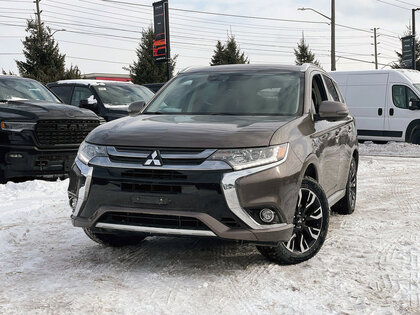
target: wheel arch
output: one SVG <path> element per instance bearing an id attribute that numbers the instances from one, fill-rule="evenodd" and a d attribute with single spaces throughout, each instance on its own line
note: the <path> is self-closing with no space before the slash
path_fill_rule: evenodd
<path id="1" fill-rule="evenodd" d="M 315 156 L 313 155 L 307 158 L 307 159 L 303 164 L 300 179 L 300 183 L 302 182 L 303 178 L 307 176 L 312 178 L 316 181 L 319 182 L 319 165 L 317 160 Z"/>
<path id="2" fill-rule="evenodd" d="M 412 141 L 412 137 L 413 133 L 417 130 L 420 130 L 420 119 L 416 119 L 412 121 L 411 121 L 406 130 L 405 137 L 405 141 L 411 143 Z"/>

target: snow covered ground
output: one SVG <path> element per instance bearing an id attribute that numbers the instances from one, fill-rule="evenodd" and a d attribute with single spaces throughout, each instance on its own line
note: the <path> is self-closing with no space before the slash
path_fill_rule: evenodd
<path id="1" fill-rule="evenodd" d="M 371 141 L 367 141 L 362 144 L 359 144 L 359 150 L 361 155 L 380 156 L 392 156 L 415 157 L 420 157 L 420 145 L 416 145 L 408 143 L 402 142 L 391 142 L 384 144 L 375 144 Z"/>
<path id="2" fill-rule="evenodd" d="M 360 163 L 357 209 L 351 217 L 332 214 L 328 239 L 319 254 L 309 261 L 295 266 L 279 266 L 266 261 L 251 244 L 242 246 L 235 243 L 209 239 L 155 237 L 147 239 L 141 246 L 116 249 L 102 247 L 89 240 L 80 229 L 71 226 L 66 193 L 67 181 L 53 182 L 34 181 L 17 184 L 0 185 L 0 313 L 81 313 L 222 314 L 296 313 L 303 314 L 336 313 L 345 314 L 420 313 L 419 263 L 420 249 L 420 193 L 420 159 L 407 158 L 363 156 Z"/>

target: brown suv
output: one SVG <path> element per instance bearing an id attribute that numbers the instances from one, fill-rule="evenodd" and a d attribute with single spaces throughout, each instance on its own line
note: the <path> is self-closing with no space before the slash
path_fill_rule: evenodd
<path id="1" fill-rule="evenodd" d="M 130 105 L 131 116 L 108 123 L 94 130 L 80 147 L 71 175 L 69 190 L 70 203 L 73 209 L 72 219 L 75 226 L 82 227 L 88 236 L 99 243 L 115 246 L 137 243 L 149 235 L 180 235 L 214 237 L 256 243 L 261 254 L 281 264 L 293 264 L 307 260 L 319 251 L 327 235 L 330 207 L 342 214 L 352 213 L 355 207 L 358 152 L 355 124 L 335 83 L 326 72 L 312 65 L 294 66 L 233 65 L 192 69 L 181 72 L 154 97 L 146 107 L 138 103 Z"/>

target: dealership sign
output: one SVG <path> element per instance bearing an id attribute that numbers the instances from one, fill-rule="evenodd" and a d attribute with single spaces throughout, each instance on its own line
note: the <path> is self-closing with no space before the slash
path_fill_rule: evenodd
<path id="1" fill-rule="evenodd" d="M 401 37 L 402 45 L 402 63 L 404 67 L 405 68 L 410 69 L 414 69 L 415 56 L 414 45 L 414 36 L 410 35 L 402 38 Z"/>
<path id="2" fill-rule="evenodd" d="M 165 0 L 153 3 L 154 19 L 154 35 L 155 37 L 153 43 L 153 57 L 156 62 L 167 62 L 170 58 L 169 28 L 168 0 Z"/>

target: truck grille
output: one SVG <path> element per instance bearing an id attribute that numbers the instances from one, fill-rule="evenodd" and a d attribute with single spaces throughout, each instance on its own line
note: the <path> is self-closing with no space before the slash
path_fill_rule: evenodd
<path id="1" fill-rule="evenodd" d="M 91 131 L 99 125 L 99 120 L 44 120 L 37 123 L 35 130 L 36 139 L 39 145 L 44 146 L 67 145 L 76 145 L 81 143 L 89 133 Z"/>

